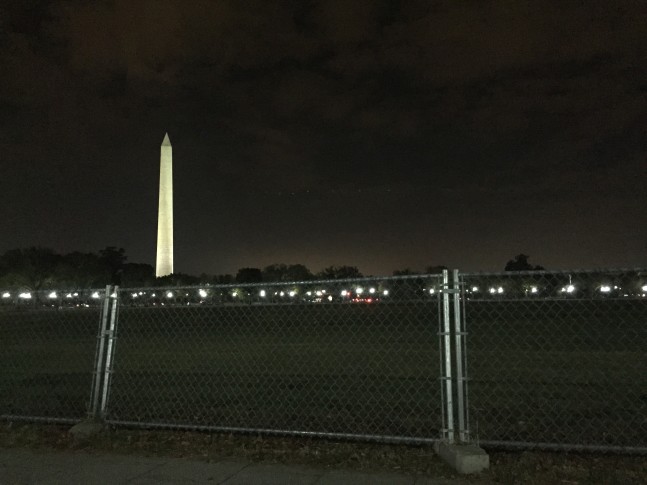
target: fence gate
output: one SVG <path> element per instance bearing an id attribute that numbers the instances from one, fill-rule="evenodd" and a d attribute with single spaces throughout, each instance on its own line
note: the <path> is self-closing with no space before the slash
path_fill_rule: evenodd
<path id="1" fill-rule="evenodd" d="M 117 424 L 339 437 L 423 443 L 436 441 L 443 430 L 450 437 L 455 416 L 465 412 L 464 406 L 443 423 L 443 405 L 438 377 L 445 362 L 439 347 L 450 334 L 438 336 L 438 315 L 445 315 L 444 306 L 459 308 L 458 295 L 442 275 L 197 287 L 116 289 L 119 306 L 119 341 L 111 375 L 109 403 L 104 410 L 108 421 Z M 465 439 L 466 422 L 459 418 L 458 430 Z M 445 366 L 446 377 L 463 370 Z"/>

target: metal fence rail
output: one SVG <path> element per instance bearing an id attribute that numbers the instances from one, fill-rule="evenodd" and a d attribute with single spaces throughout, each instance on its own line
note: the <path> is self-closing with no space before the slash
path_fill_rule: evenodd
<path id="1" fill-rule="evenodd" d="M 0 415 L 4 418 L 49 421 L 77 421 L 87 413 L 89 405 L 97 331 L 105 290 L 99 290 L 59 292 L 49 291 L 2 291 L 0 295 Z"/>
<path id="2" fill-rule="evenodd" d="M 537 447 L 559 449 L 619 450 L 631 448 L 647 451 L 647 297 L 647 273 L 636 270 L 617 271 L 541 272 L 462 275 L 468 337 L 471 434 L 483 444 L 523 447 Z"/>
<path id="3" fill-rule="evenodd" d="M 217 429 L 254 430 L 332 436 L 357 436 L 432 442 L 439 434 L 441 422 L 438 376 L 438 295 L 428 290 L 439 287 L 440 276 L 421 277 L 308 282 L 264 285 L 138 289 L 120 290 L 119 335 L 107 416 L 111 421 L 145 425 L 156 424 Z"/>

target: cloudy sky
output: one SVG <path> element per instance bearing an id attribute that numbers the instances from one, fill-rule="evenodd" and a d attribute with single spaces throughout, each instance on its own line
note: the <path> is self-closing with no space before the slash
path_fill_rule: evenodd
<path id="1" fill-rule="evenodd" d="M 395 269 L 442 264 L 467 270 L 500 270 L 516 253 L 530 254 L 532 262 L 550 268 L 647 266 L 647 4 L 641 1 L 333 0 L 4 0 L 0 6 L 0 249 L 39 245 L 62 251 L 95 251 L 108 245 L 125 247 L 131 261 L 155 263 L 159 147 L 167 130 L 174 149 L 175 217 L 175 270 L 190 273 L 223 273 L 275 263 L 302 263 L 316 271 L 327 265 L 354 264 L 367 274 L 389 274 Z"/>

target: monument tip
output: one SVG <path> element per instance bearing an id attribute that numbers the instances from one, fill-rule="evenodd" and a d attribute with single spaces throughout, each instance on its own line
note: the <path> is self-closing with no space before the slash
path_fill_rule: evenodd
<path id="1" fill-rule="evenodd" d="M 162 146 L 171 146 L 170 140 L 168 134 L 169 133 L 166 133 L 164 139 L 162 143 Z"/>

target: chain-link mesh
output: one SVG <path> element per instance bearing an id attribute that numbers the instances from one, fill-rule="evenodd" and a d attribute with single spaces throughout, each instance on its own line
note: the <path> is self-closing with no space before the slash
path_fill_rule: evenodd
<path id="1" fill-rule="evenodd" d="M 119 290 L 118 338 L 107 414 L 110 421 L 241 429 L 431 439 L 438 437 L 441 424 L 439 375 L 437 275 L 424 277 L 224 286 Z"/>
<path id="2" fill-rule="evenodd" d="M 99 321 L 105 290 L 59 292 L 51 291 L 0 291 L 0 416 L 29 418 L 78 420 L 86 414 L 89 404 Z"/>
<path id="3" fill-rule="evenodd" d="M 565 272 L 541 272 L 463 275 L 464 297 L 468 335 L 469 408 L 472 436 L 486 443 L 536 445 L 541 443 L 582 448 L 647 447 L 647 272 L 630 271 Z"/>
<path id="4" fill-rule="evenodd" d="M 456 318 L 459 306 L 466 321 L 469 391 L 468 410 L 471 436 L 483 444 L 572 448 L 647 450 L 647 272 L 640 270 L 609 271 L 538 272 L 461 275 L 462 296 L 450 312 L 439 297 L 443 284 L 440 275 L 336 281 L 119 290 L 109 301 L 119 303 L 119 311 L 107 303 L 105 291 L 61 292 L 0 292 L 0 416 L 7 418 L 79 420 L 90 410 L 90 390 L 101 393 L 101 412 L 107 398 L 107 419 L 115 423 L 303 433 L 426 441 L 438 438 L 444 429 L 441 379 L 448 370 L 439 351 L 439 339 L 446 339 L 447 318 Z M 100 342 L 104 343 L 101 376 L 113 376 L 98 387 L 93 378 Z M 96 336 L 100 319 L 106 328 Z M 111 322 L 117 323 L 117 340 Z"/>

